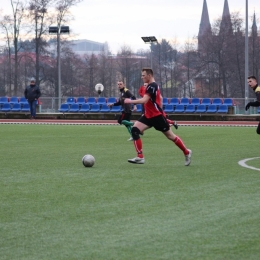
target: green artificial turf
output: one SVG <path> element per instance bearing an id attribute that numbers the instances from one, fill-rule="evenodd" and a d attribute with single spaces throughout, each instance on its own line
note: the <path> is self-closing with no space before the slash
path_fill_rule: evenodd
<path id="1" fill-rule="evenodd" d="M 142 138 L 146 163 L 142 165 L 128 164 L 127 159 L 137 156 L 132 142 L 127 142 L 129 135 L 124 126 L 40 125 L 0 125 L 0 153 L 1 158 L 0 175 L 0 259 L 141 259 L 228 259 L 260 259 L 260 172 L 242 167 L 238 163 L 241 159 L 259 157 L 259 147 L 260 137 L 256 135 L 254 128 L 238 127 L 180 127 L 176 132 L 193 152 L 192 162 L 189 167 L 184 167 L 184 156 L 180 150 L 160 133 L 152 129 L 148 130 Z M 93 168 L 85 168 L 80 160 L 86 154 L 91 154 L 97 159 Z M 260 159 L 249 161 L 248 165 L 260 168 Z"/>

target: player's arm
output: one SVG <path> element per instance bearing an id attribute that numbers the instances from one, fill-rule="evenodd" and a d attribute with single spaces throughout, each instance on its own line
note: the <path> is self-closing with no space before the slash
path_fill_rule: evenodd
<path id="1" fill-rule="evenodd" d="M 161 94 L 160 97 L 161 100 L 160 105 L 161 109 L 163 105 L 162 106 L 163 101 L 163 98 Z"/>
<path id="2" fill-rule="evenodd" d="M 136 97 L 128 90 L 127 89 L 127 94 L 128 98 L 133 99 L 131 100 L 136 100 Z M 136 111 L 137 109 L 136 104 L 134 104 L 133 111 Z"/>
<path id="3" fill-rule="evenodd" d="M 249 106 L 258 107 L 260 106 L 260 92 L 256 92 L 257 101 L 256 99 L 256 101 L 247 103 L 246 108 L 245 106 L 245 110 L 247 110 L 251 107 Z"/>
<path id="4" fill-rule="evenodd" d="M 247 110 L 251 107 L 249 106 L 258 107 L 260 106 L 260 102 L 258 101 L 253 101 L 255 102 L 250 102 L 246 105 L 245 110 Z"/>
<path id="5" fill-rule="evenodd" d="M 144 104 L 148 102 L 150 98 L 151 97 L 147 94 L 145 94 L 143 98 L 134 100 L 130 99 L 128 99 L 128 98 L 123 101 L 127 104 Z"/>
<path id="6" fill-rule="evenodd" d="M 120 98 L 118 101 L 114 103 L 108 104 L 109 107 L 116 106 L 122 105 L 121 104 Z"/>

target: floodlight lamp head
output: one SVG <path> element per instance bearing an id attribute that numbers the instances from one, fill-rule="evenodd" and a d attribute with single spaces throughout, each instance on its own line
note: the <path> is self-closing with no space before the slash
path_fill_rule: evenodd
<path id="1" fill-rule="evenodd" d="M 52 34 L 57 34 L 58 32 L 58 27 L 56 26 L 53 26 L 49 27 L 49 33 Z"/>
<path id="2" fill-rule="evenodd" d="M 69 26 L 61 26 L 60 29 L 60 33 L 69 33 L 70 31 Z"/>
<path id="3" fill-rule="evenodd" d="M 151 42 L 157 42 L 157 40 L 155 36 L 151 36 L 149 37 Z"/>
<path id="4" fill-rule="evenodd" d="M 149 44 L 153 43 L 157 43 L 158 42 L 155 36 L 147 36 L 145 37 L 141 37 L 145 43 L 151 43 Z"/>
<path id="5" fill-rule="evenodd" d="M 150 37 L 141 37 L 145 43 L 150 43 Z"/>

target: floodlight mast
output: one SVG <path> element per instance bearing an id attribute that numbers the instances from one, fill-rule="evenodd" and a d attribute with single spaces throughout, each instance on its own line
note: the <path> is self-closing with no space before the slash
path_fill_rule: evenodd
<path id="1" fill-rule="evenodd" d="M 150 62 L 150 66 L 152 69 L 152 44 L 154 43 L 158 43 L 158 42 L 155 36 L 143 36 L 145 37 L 141 37 L 143 41 L 147 44 L 150 44 L 150 52 L 151 50 L 150 55 L 150 60 L 151 58 Z"/>
<path id="2" fill-rule="evenodd" d="M 69 27 L 70 26 L 53 26 L 49 27 L 49 34 L 57 34 L 57 55 L 58 79 L 58 108 L 60 108 L 61 104 L 61 73 L 60 56 L 60 34 L 65 34 L 70 32 Z"/>

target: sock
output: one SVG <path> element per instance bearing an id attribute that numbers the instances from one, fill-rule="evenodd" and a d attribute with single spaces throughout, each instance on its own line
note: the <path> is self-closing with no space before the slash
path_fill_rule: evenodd
<path id="1" fill-rule="evenodd" d="M 131 136 L 132 136 L 131 129 L 133 128 L 130 126 L 126 126 L 127 129 Z"/>
<path id="2" fill-rule="evenodd" d="M 126 126 L 133 126 L 134 124 L 134 123 L 127 120 L 122 120 L 122 122 L 120 122 Z"/>
<path id="3" fill-rule="evenodd" d="M 181 139 L 181 137 L 180 139 L 177 135 L 173 142 L 183 151 L 184 155 L 188 155 L 189 153 L 189 152 Z"/>
<path id="4" fill-rule="evenodd" d="M 138 140 L 134 140 L 134 145 L 137 153 L 137 157 L 142 158 L 144 158 L 142 150 L 142 141 L 140 137 Z"/>

